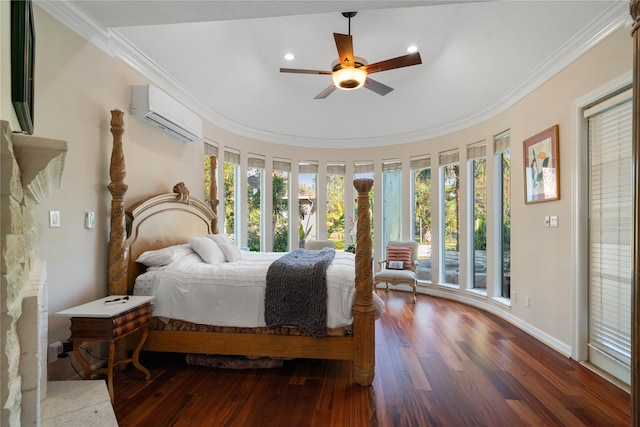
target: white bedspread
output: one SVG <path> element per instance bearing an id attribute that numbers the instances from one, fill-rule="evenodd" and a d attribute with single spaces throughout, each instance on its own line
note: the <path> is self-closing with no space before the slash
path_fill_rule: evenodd
<path id="1" fill-rule="evenodd" d="M 153 315 L 157 317 L 176 319 L 202 324 L 221 326 L 252 327 L 265 327 L 264 310 L 264 292 L 266 284 L 266 273 L 271 262 L 284 255 L 283 253 L 263 252 L 242 252 L 242 260 L 212 265 L 203 262 L 197 254 L 192 253 L 165 267 L 152 269 L 137 278 L 133 295 L 155 295 Z M 355 297 L 354 279 L 355 281 L 354 257 L 352 253 L 337 251 L 333 262 L 327 270 L 327 327 L 334 328 L 352 325 L 352 307 Z M 385 304 L 374 294 L 374 302 L 376 306 Z"/>

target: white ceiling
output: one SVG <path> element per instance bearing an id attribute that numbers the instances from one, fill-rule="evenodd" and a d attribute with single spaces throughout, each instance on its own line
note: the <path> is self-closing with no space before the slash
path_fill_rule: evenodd
<path id="1" fill-rule="evenodd" d="M 236 134 L 272 142 L 304 146 L 337 147 L 381 146 L 421 140 L 472 126 L 508 108 L 623 24 L 628 15 L 628 1 L 347 1 L 71 1 L 67 3 L 109 33 L 126 40 L 145 67 L 183 93 L 182 101 L 213 123 Z M 424 64 L 375 74 L 374 79 L 395 89 L 384 97 L 363 88 L 355 91 L 335 91 L 325 100 L 312 99 L 331 83 L 330 76 L 279 73 L 280 67 L 328 70 L 337 55 L 332 33 L 348 33 L 348 21 L 339 12 L 357 9 L 358 13 L 351 23 L 355 54 L 371 63 L 405 54 L 410 43 L 418 46 Z M 288 62 L 282 57 L 290 51 L 296 60 Z"/>

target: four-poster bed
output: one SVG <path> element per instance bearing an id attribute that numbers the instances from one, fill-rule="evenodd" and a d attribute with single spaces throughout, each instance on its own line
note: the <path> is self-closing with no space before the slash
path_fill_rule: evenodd
<path id="1" fill-rule="evenodd" d="M 231 332 L 220 332 L 220 328 L 209 329 L 196 325 L 190 328 L 151 329 L 143 349 L 149 351 L 283 358 L 301 358 L 354 360 L 354 380 L 359 384 L 365 386 L 372 384 L 375 367 L 375 353 L 374 332 L 375 312 L 373 297 L 371 254 L 369 191 L 373 183 L 371 179 L 359 179 L 354 181 L 358 194 L 357 244 L 355 258 L 355 296 L 352 308 L 353 323 L 348 329 L 348 334 L 343 331 L 319 338 L 311 336 L 294 334 L 282 335 L 279 329 L 250 333 L 236 329 Z M 122 143 L 123 127 L 123 115 L 121 111 L 113 110 L 110 128 L 114 138 L 110 170 L 111 182 L 108 187 L 112 195 L 111 226 L 109 247 L 108 290 L 110 295 L 132 294 L 136 277 L 145 272 L 145 267 L 135 261 L 144 252 L 186 243 L 190 237 L 211 235 L 217 233 L 217 218 L 209 205 L 190 196 L 184 184 L 176 184 L 174 192 L 151 196 L 125 209 L 124 198 L 127 188 L 124 179 L 126 174 Z M 127 343 L 127 348 L 135 348 L 135 338 Z M 217 206 L 217 201 L 212 191 L 212 206 Z"/>

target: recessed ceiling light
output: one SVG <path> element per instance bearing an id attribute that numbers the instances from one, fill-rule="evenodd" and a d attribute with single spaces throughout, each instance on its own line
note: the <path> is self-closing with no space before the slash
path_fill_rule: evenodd
<path id="1" fill-rule="evenodd" d="M 285 53 L 284 59 L 288 61 L 292 61 L 295 57 L 293 54 L 289 53 L 287 53 L 286 55 Z"/>
<path id="2" fill-rule="evenodd" d="M 414 53 L 418 51 L 418 47 L 416 45 L 412 45 L 408 47 L 407 50 L 408 53 Z"/>

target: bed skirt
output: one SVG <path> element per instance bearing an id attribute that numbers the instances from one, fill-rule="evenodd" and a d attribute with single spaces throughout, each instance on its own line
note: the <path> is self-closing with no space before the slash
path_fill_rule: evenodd
<path id="1" fill-rule="evenodd" d="M 178 331 L 208 332 L 247 334 L 278 335 L 289 336 L 311 336 L 313 335 L 300 328 L 294 327 L 281 326 L 270 328 L 264 327 L 252 328 L 217 326 L 198 324 L 179 320 L 171 319 L 167 320 L 154 317 L 149 326 L 149 330 Z M 352 336 L 352 331 L 351 326 L 341 328 L 327 328 L 327 336 L 335 337 Z"/>

